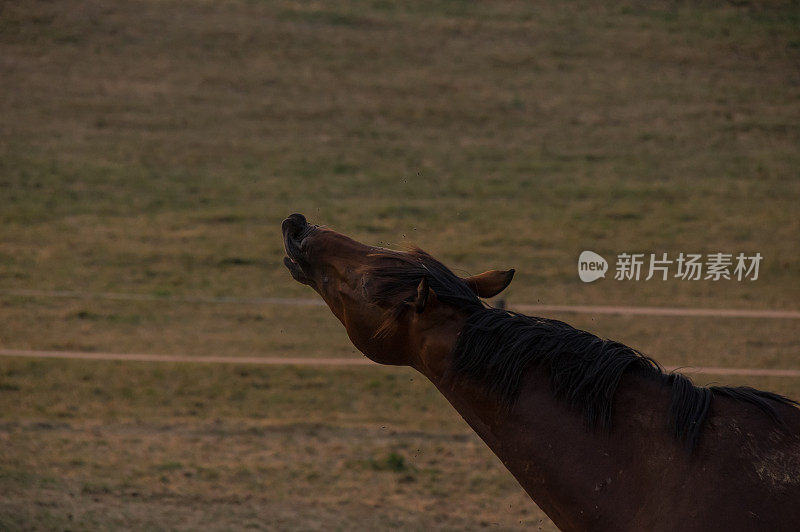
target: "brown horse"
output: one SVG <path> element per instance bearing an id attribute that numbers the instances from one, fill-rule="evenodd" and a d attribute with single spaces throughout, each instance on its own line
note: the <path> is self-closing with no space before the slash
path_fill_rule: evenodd
<path id="1" fill-rule="evenodd" d="M 492 271 L 462 279 L 422 250 L 400 252 L 364 245 L 332 230 L 310 225 L 302 215 L 293 214 L 281 224 L 286 251 L 285 264 L 295 279 L 314 288 L 345 327 L 354 345 L 374 362 L 415 367 L 433 383 L 509 469 L 530 496 L 562 530 L 698 530 L 800 530 L 800 413 L 795 402 L 778 395 L 749 388 L 697 387 L 681 374 L 666 374 L 657 363 L 629 347 L 577 330 L 562 322 L 491 308 L 480 300 L 500 293 L 511 281 L 514 271 Z"/>

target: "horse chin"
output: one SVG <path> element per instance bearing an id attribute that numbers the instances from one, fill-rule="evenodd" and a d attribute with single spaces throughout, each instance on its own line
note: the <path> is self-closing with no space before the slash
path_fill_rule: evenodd
<path id="1" fill-rule="evenodd" d="M 296 261 L 290 257 L 286 256 L 283 261 L 285 265 L 290 272 L 293 278 L 298 282 L 302 284 L 308 285 L 313 287 L 313 283 L 309 277 L 305 273 L 301 265 Z"/>

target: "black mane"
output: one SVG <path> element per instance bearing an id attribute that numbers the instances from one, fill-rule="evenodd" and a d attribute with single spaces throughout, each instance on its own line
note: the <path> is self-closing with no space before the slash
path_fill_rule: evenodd
<path id="1" fill-rule="evenodd" d="M 715 395 L 721 395 L 755 405 L 778 424 L 783 424 L 775 409 L 776 404 L 797 405 L 795 401 L 780 395 L 747 387 L 696 387 L 687 376 L 674 372 L 667 373 L 657 362 L 634 349 L 616 341 L 606 340 L 557 320 L 534 317 L 486 306 L 460 278 L 428 254 L 416 249 L 406 254 L 383 250 L 379 252 L 392 260 L 388 266 L 375 269 L 369 291 L 374 301 L 395 303 L 394 309 L 385 319 L 392 322 L 409 307 L 401 301 L 413 295 L 421 279 L 426 277 L 437 298 L 463 311 L 467 319 L 452 354 L 451 377 L 472 379 L 497 395 L 506 406 L 511 407 L 518 397 L 523 375 L 532 368 L 542 368 L 549 373 L 554 395 L 583 413 L 589 427 L 610 428 L 613 399 L 620 381 L 627 371 L 672 387 L 672 397 L 669 412 L 669 424 L 674 435 L 691 450 L 696 445 Z"/>

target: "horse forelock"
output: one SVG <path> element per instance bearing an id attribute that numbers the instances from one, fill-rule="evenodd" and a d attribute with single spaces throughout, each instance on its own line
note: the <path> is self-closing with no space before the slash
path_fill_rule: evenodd
<path id="1" fill-rule="evenodd" d="M 431 289 L 440 300 L 460 308 L 484 308 L 483 303 L 462 279 L 443 264 L 421 249 L 414 247 L 405 252 L 376 248 L 369 256 L 381 259 L 371 267 L 367 291 L 372 302 L 401 311 L 405 307 L 404 302 L 414 295 L 421 280 L 426 277 Z M 396 311 L 388 314 L 395 315 Z"/>

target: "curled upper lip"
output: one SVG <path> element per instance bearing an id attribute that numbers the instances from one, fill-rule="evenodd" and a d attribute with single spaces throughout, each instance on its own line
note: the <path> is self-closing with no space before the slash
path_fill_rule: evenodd
<path id="1" fill-rule="evenodd" d="M 300 243 L 290 236 L 291 235 L 284 234 L 284 245 L 287 256 L 293 261 L 297 261 L 301 254 Z"/>

